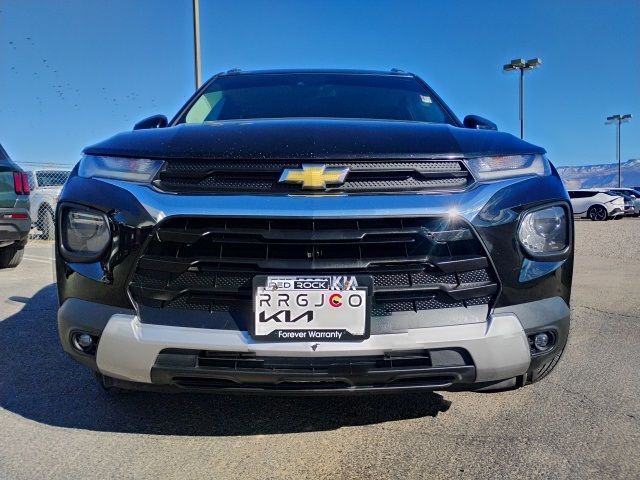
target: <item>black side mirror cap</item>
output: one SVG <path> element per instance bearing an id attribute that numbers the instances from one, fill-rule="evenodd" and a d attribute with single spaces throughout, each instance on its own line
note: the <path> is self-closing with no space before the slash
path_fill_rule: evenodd
<path id="1" fill-rule="evenodd" d="M 144 119 L 135 124 L 133 130 L 147 129 L 158 128 L 165 128 L 168 124 L 168 118 L 164 115 L 155 115 Z"/>
<path id="2" fill-rule="evenodd" d="M 494 130 L 494 131 L 498 130 L 497 125 L 483 117 L 476 115 L 469 115 L 464 118 L 463 124 L 466 128 L 477 129 Z"/>

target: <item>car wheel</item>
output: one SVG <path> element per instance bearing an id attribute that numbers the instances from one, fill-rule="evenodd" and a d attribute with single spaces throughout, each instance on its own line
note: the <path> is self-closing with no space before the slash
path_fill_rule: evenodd
<path id="1" fill-rule="evenodd" d="M 101 388 L 106 392 L 112 395 L 120 395 L 134 393 L 130 390 L 113 385 L 110 377 L 105 376 L 97 372 L 92 372 L 96 380 Z"/>
<path id="2" fill-rule="evenodd" d="M 535 369 L 528 372 L 527 375 L 527 384 L 535 383 L 541 380 L 551 373 L 559 361 L 564 351 L 564 345 L 556 355 L 551 358 L 546 362 L 541 365 Z"/>
<path id="3" fill-rule="evenodd" d="M 44 240 L 49 240 L 54 238 L 55 230 L 55 226 L 54 222 L 53 213 L 49 208 L 44 208 L 46 209 L 41 210 L 38 220 L 38 227 L 41 232 L 40 238 Z"/>
<path id="4" fill-rule="evenodd" d="M 24 254 L 24 248 L 15 245 L 11 245 L 0 249 L 0 268 L 14 268 L 18 266 L 21 262 Z"/>
<path id="5" fill-rule="evenodd" d="M 608 215 L 607 211 L 605 207 L 600 205 L 595 205 L 590 207 L 587 213 L 588 217 L 593 221 L 605 221 L 608 219 Z"/>

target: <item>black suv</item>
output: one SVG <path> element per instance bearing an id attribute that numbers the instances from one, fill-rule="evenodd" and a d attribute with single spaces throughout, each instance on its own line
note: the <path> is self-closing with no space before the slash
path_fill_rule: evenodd
<path id="1" fill-rule="evenodd" d="M 57 323 L 63 348 L 75 359 L 91 369 L 104 387 L 180 391 L 270 392 L 304 394 L 462 389 L 485 390 L 518 387 L 542 378 L 555 366 L 567 342 L 573 261 L 572 207 L 558 174 L 542 149 L 496 129 L 494 124 L 478 116 L 467 116 L 462 122 L 418 76 L 400 71 L 232 71 L 212 77 L 170 121 L 159 115 L 139 122 L 134 129 L 87 148 L 66 184 L 57 207 L 56 261 L 60 306 Z"/>
<path id="2" fill-rule="evenodd" d="M 31 225 L 31 220 L 29 214 L 29 184 L 27 176 L 20 167 L 13 162 L 0 144 L 0 268 L 14 268 L 21 262 Z"/>

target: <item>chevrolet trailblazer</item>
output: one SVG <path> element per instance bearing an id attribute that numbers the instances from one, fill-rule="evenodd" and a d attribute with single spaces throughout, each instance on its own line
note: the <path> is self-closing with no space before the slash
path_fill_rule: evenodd
<path id="1" fill-rule="evenodd" d="M 66 353 L 90 369 L 106 389 L 308 394 L 434 390 L 491 390 L 518 387 L 540 380 L 555 367 L 567 343 L 573 262 L 572 210 L 566 190 L 542 148 L 496 130 L 494 123 L 473 114 L 461 121 L 423 80 L 407 72 L 296 70 L 243 72 L 236 70 L 216 75 L 198 90 L 170 122 L 161 114 L 139 122 L 133 130 L 86 148 L 60 196 L 56 214 L 56 257 L 59 337 Z"/>

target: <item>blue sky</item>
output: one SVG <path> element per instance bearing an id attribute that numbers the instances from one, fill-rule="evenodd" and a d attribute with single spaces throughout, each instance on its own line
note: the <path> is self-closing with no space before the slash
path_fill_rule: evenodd
<path id="1" fill-rule="evenodd" d="M 526 77 L 526 139 L 545 147 L 556 166 L 614 162 L 615 158 L 615 127 L 603 125 L 606 115 L 631 112 L 636 117 L 623 127 L 622 159 L 640 157 L 640 2 L 636 0 L 569 1 L 424 1 L 370 0 L 279 1 L 201 0 L 203 71 L 205 78 L 225 69 L 320 67 L 387 69 L 397 67 L 419 74 L 436 90 L 460 117 L 474 112 L 495 121 L 501 130 L 518 134 L 517 75 L 502 73 L 501 65 L 513 58 L 542 57 L 543 65 Z M 66 0 L 62 1 L 4 0 L 0 1 L 0 141 L 18 163 L 47 162 L 74 164 L 85 146 L 132 127 L 137 120 L 157 112 L 171 116 L 194 91 L 191 0 Z"/>

